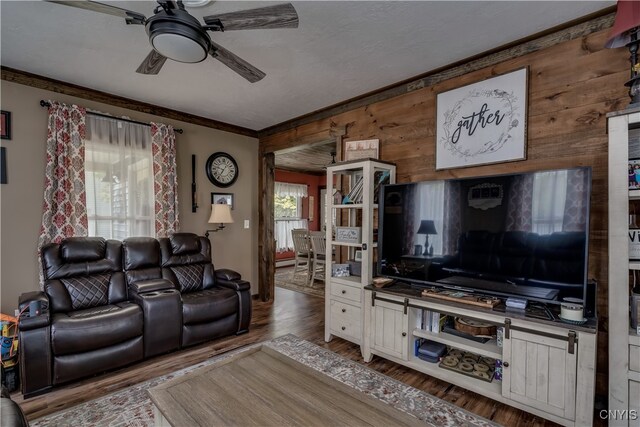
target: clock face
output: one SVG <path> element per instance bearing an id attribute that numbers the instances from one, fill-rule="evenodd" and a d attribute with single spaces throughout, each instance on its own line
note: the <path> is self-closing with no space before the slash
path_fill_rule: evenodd
<path id="1" fill-rule="evenodd" d="M 219 152 L 211 155 L 208 159 L 206 165 L 206 172 L 209 179 L 214 185 L 221 187 L 229 187 L 234 183 L 238 176 L 238 165 L 234 158 L 225 153 Z"/>

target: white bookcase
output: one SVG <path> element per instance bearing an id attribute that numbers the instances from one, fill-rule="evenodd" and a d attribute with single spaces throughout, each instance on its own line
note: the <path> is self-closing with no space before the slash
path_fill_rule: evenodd
<path id="1" fill-rule="evenodd" d="M 631 270 L 640 270 L 640 261 L 629 262 L 629 207 L 632 200 L 640 199 L 640 190 L 629 190 L 627 173 L 629 156 L 630 134 L 638 131 L 640 127 L 640 108 L 636 108 L 609 114 L 608 124 L 609 142 L 609 202 L 608 206 L 609 220 L 609 278 L 608 282 L 609 344 L 609 413 L 623 414 L 633 411 L 640 417 L 640 336 L 630 328 L 629 304 L 630 290 L 629 276 Z M 638 425 L 639 419 L 634 420 L 627 416 L 620 416 L 619 419 L 609 419 L 609 425 L 624 426 Z"/>
<path id="2" fill-rule="evenodd" d="M 370 284 L 375 273 L 373 266 L 378 244 L 374 238 L 374 229 L 378 228 L 374 222 L 377 218 L 377 207 L 375 190 L 380 188 L 381 181 L 395 183 L 396 168 L 394 164 L 374 159 L 364 159 L 333 164 L 327 167 L 327 187 L 330 189 L 339 176 L 345 190 L 338 204 L 330 193 L 327 197 L 328 218 L 331 218 L 334 211 L 340 210 L 343 225 L 337 225 L 335 230 L 328 223 L 326 232 L 327 254 L 331 254 L 332 250 L 338 255 L 345 251 L 348 259 L 354 259 L 357 249 L 362 253 L 360 276 L 352 275 L 345 277 L 333 277 L 331 263 L 327 263 L 325 285 L 325 341 L 330 342 L 334 335 L 362 346 L 363 330 L 363 315 L 362 306 L 364 294 L 364 286 Z M 344 197 L 350 194 L 354 196 L 350 203 L 343 203 Z M 345 234 L 351 235 L 352 240 L 335 240 Z M 359 234 L 353 230 L 348 230 L 343 227 L 359 228 Z"/>

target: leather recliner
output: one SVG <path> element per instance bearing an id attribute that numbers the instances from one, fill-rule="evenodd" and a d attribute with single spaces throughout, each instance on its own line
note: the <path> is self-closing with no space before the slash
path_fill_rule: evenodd
<path id="1" fill-rule="evenodd" d="M 251 303 L 250 284 L 234 271 L 225 269 L 214 271 L 211 261 L 209 240 L 190 233 L 177 233 L 170 238 L 157 240 L 152 238 L 130 238 L 122 242 L 97 238 L 68 238 L 61 243 L 43 246 L 41 254 L 45 278 L 44 292 L 31 292 L 20 295 L 19 308 L 24 311 L 19 322 L 21 388 L 25 398 L 47 392 L 52 386 L 120 367 L 159 354 L 219 337 L 247 332 L 251 317 Z M 40 311 L 37 315 L 29 316 L 29 304 L 39 305 Z"/>
<path id="2" fill-rule="evenodd" d="M 43 315 L 20 319 L 20 355 L 22 388 L 31 394 L 41 391 L 46 391 L 49 387 L 133 363 L 143 358 L 143 313 L 138 305 L 129 301 L 122 266 L 122 250 L 120 241 L 80 237 L 66 239 L 62 243 L 45 245 L 41 251 L 44 276 L 44 292 L 23 294 L 20 298 L 21 308 L 31 301 L 38 301 L 45 307 Z"/>
<path id="3" fill-rule="evenodd" d="M 159 239 L 162 258 L 162 277 L 170 281 L 181 293 L 182 309 L 182 347 L 192 345 L 208 340 L 236 333 L 248 332 L 251 304 L 249 283 L 241 279 L 238 273 L 224 269 L 215 271 L 211 260 L 210 243 L 207 238 L 190 233 L 176 233 L 170 237 Z"/>

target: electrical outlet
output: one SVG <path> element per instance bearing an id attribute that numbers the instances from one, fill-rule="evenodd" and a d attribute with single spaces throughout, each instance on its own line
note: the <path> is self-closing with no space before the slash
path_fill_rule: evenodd
<path id="1" fill-rule="evenodd" d="M 246 219 L 245 221 L 244 219 L 244 227 L 245 229 L 249 229 L 250 227 L 250 220 Z"/>
<path id="2" fill-rule="evenodd" d="M 15 317 L 18 317 L 19 315 L 19 310 L 17 309 L 15 309 L 14 312 Z"/>

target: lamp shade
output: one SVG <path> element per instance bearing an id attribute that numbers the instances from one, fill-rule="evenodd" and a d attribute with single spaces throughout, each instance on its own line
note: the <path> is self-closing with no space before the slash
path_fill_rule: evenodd
<path id="1" fill-rule="evenodd" d="M 433 235 L 437 234 L 433 220 L 422 220 L 420 224 L 419 231 L 418 229 L 417 234 L 422 234 Z"/>
<path id="2" fill-rule="evenodd" d="M 234 222 L 231 215 L 231 210 L 229 204 L 212 204 L 212 208 L 210 217 L 208 221 L 210 223 L 220 223 L 218 224 L 232 223 Z"/>
<path id="3" fill-rule="evenodd" d="M 640 2 L 636 0 L 618 0 L 617 5 L 617 10 L 614 24 L 611 30 L 609 38 L 605 45 L 608 48 L 615 48 L 624 46 L 631 41 L 630 32 L 628 31 L 634 28 L 640 26 Z"/>

